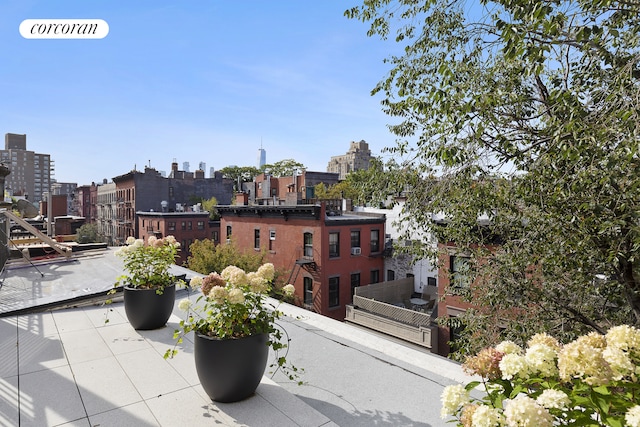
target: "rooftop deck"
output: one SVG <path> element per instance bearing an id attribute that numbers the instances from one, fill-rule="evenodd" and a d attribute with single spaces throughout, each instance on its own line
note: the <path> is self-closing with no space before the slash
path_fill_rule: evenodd
<path id="1" fill-rule="evenodd" d="M 210 401 L 199 385 L 192 356 L 192 343 L 188 338 L 175 359 L 165 360 L 162 355 L 173 343 L 173 332 L 183 314 L 176 309 L 167 327 L 152 331 L 136 331 L 128 324 L 121 302 L 110 305 L 109 323 L 104 323 L 106 307 L 90 303 L 96 296 L 102 296 L 122 270 L 120 262 L 109 249 L 63 262 L 50 261 L 31 265 L 12 266 L 4 273 L 0 298 L 0 426 L 192 426 L 211 425 L 234 426 L 447 426 L 440 418 L 440 394 L 444 386 L 468 380 L 457 364 L 422 349 L 355 326 L 336 321 L 287 304 L 279 306 L 286 315 L 281 321 L 292 339 L 288 359 L 304 370 L 302 387 L 292 383 L 282 373 L 266 374 L 255 395 L 239 403 L 223 404 Z M 176 298 L 186 296 L 183 290 Z"/>

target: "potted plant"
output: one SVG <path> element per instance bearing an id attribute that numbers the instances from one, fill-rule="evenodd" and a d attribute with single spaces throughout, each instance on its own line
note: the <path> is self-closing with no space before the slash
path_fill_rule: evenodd
<path id="1" fill-rule="evenodd" d="M 125 312 L 130 323 L 135 329 L 142 330 L 156 329 L 165 325 L 173 310 L 175 299 L 175 287 L 179 280 L 168 270 L 175 261 L 180 245 L 172 235 L 160 239 L 150 236 L 145 243 L 142 239 L 128 238 L 125 246 L 120 247 L 114 254 L 124 260 L 124 268 L 127 274 L 118 277 L 113 289 L 108 292 L 111 294 L 116 293 L 116 288 L 123 286 Z"/>
<path id="2" fill-rule="evenodd" d="M 283 370 L 290 379 L 297 380 L 297 367 L 287 364 L 286 355 L 280 357 L 279 352 L 288 349 L 288 340 L 283 344 L 283 334 L 287 333 L 275 323 L 282 316 L 276 307 L 266 302 L 266 298 L 271 289 L 274 276 L 274 265 L 266 262 L 255 272 L 248 273 L 235 266 L 229 266 L 219 274 L 214 272 L 204 277 L 193 277 L 190 282 L 191 289 L 199 288 L 201 293 L 194 303 L 188 298 L 179 301 L 179 308 L 187 312 L 187 318 L 180 322 L 180 328 L 175 331 L 176 345 L 165 353 L 165 357 L 173 357 L 177 351 L 176 346 L 181 343 L 185 334 L 194 331 L 194 358 L 199 379 L 206 393 L 212 400 L 220 402 L 232 402 L 244 399 L 254 393 L 265 371 L 269 348 L 273 349 L 276 354 L 276 362 L 270 366 Z M 282 288 L 284 295 L 293 295 L 294 287 L 289 284 Z"/>

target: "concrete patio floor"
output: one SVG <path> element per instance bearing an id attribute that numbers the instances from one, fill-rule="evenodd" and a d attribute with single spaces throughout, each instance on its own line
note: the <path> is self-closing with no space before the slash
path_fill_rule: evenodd
<path id="1" fill-rule="evenodd" d="M 176 308 L 166 327 L 151 331 L 136 331 L 129 325 L 121 301 L 109 305 L 109 323 L 105 324 L 106 305 L 91 305 L 91 299 L 69 300 L 70 293 L 93 293 L 98 299 L 117 274 L 118 266 L 112 264 L 111 253 L 106 251 L 108 280 L 98 278 L 103 257 L 92 256 L 61 264 L 47 264 L 38 266 L 44 273 L 42 280 L 31 281 L 32 268 L 7 270 L 0 293 L 0 308 L 12 305 L 14 312 L 0 312 L 0 426 L 144 426 L 373 426 L 448 426 L 440 417 L 440 394 L 446 385 L 469 381 L 457 364 L 413 346 L 371 331 L 330 319 L 288 304 L 279 307 L 287 315 L 280 321 L 292 339 L 288 359 L 305 370 L 301 378 L 306 383 L 300 387 L 278 372 L 273 376 L 267 371 L 255 395 L 241 402 L 226 404 L 211 402 L 199 384 L 193 359 L 191 340 L 187 337 L 175 359 L 164 360 L 164 352 L 174 344 L 173 333 L 183 314 Z M 86 288 L 87 278 L 92 278 L 91 292 Z M 62 308 L 55 308 L 55 300 L 61 301 Z M 185 297 L 186 292 L 178 292 L 177 299 Z"/>

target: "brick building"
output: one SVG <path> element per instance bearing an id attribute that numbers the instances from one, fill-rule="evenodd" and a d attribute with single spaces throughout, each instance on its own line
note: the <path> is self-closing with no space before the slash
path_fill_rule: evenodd
<path id="1" fill-rule="evenodd" d="M 305 200 L 309 200 L 315 198 L 315 186 L 321 183 L 328 187 L 339 182 L 339 177 L 337 173 L 304 171 L 298 174 L 280 177 L 274 177 L 268 174 L 262 174 L 256 177 L 253 183 L 253 188 L 249 191 L 251 201 L 257 204 L 272 204 L 276 205 L 289 204 L 297 204 Z"/>
<path id="2" fill-rule="evenodd" d="M 138 221 L 139 238 L 147 241 L 150 236 L 162 238 L 172 234 L 181 245 L 179 254 L 180 258 L 176 260 L 176 265 L 182 265 L 187 262 L 188 257 L 190 253 L 189 249 L 191 244 L 196 240 L 212 239 L 217 245 L 219 243 L 220 221 L 209 221 L 209 212 L 142 212 L 140 211 L 135 213 Z"/>
<path id="3" fill-rule="evenodd" d="M 382 281 L 385 226 L 385 215 L 361 214 L 328 209 L 324 202 L 313 205 L 248 205 L 218 206 L 217 210 L 221 216 L 221 233 L 230 238 L 243 250 L 267 251 L 268 260 L 279 270 L 284 271 L 295 288 L 296 299 L 301 306 L 329 317 L 340 320 L 345 318 L 345 306 L 351 303 L 355 287 Z"/>
<path id="4" fill-rule="evenodd" d="M 227 204 L 231 202 L 233 184 L 232 180 L 224 179 L 220 173 L 215 173 L 215 178 L 204 178 L 204 171 L 199 170 L 195 172 L 179 171 L 174 161 L 170 176 L 166 178 L 153 168 L 146 167 L 144 172 L 134 170 L 125 174 L 113 178 L 116 188 L 116 210 L 115 219 L 117 224 L 116 233 L 114 240 L 116 244 L 123 244 L 129 236 L 140 237 L 136 212 L 181 212 L 188 211 L 189 207 L 204 199 L 216 198 L 220 204 Z"/>

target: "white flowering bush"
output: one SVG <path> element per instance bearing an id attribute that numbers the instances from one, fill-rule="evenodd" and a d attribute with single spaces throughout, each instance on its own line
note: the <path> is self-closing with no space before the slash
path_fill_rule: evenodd
<path id="1" fill-rule="evenodd" d="M 179 301 L 178 307 L 187 313 L 186 319 L 180 322 L 180 328 L 175 331 L 176 345 L 165 352 L 165 358 L 172 357 L 176 354 L 177 345 L 182 343 L 184 335 L 191 332 L 219 339 L 235 339 L 260 334 L 269 334 L 268 344 L 278 356 L 274 365 L 285 373 L 291 380 L 297 380 L 298 369 L 286 361 L 289 340 L 285 330 L 276 324 L 282 314 L 276 307 L 267 303 L 266 298 L 271 290 L 275 272 L 273 264 L 265 263 L 257 271 L 248 273 L 236 266 L 228 266 L 220 274 L 213 272 L 204 277 L 194 277 L 190 280 L 189 287 L 194 290 L 199 289 L 200 294 L 194 304 L 188 297 Z M 283 287 L 281 291 L 286 295 L 294 295 L 294 286 L 289 284 Z M 280 356 L 281 351 L 285 352 L 284 356 Z"/>
<path id="2" fill-rule="evenodd" d="M 563 345 L 547 334 L 537 334 L 530 339 L 525 350 L 511 341 L 505 341 L 494 347 L 484 349 L 475 356 L 469 357 L 462 366 L 466 373 L 482 377 L 482 381 L 473 381 L 466 385 L 456 385 L 445 387 L 441 397 L 442 406 L 441 417 L 466 427 L 583 426 L 592 425 L 640 427 L 640 330 L 628 325 L 612 327 L 605 335 L 594 333 L 582 336 L 570 343 Z M 481 399 L 472 399 L 470 391 L 482 385 L 485 392 Z"/>
<path id="3" fill-rule="evenodd" d="M 180 246 L 174 236 L 167 236 L 160 239 L 150 236 L 145 244 L 143 239 L 128 238 L 125 246 L 121 246 L 115 251 L 115 255 L 124 260 L 124 267 L 126 274 L 119 276 L 113 288 L 124 285 L 144 289 L 156 289 L 156 293 L 162 293 L 164 287 L 176 283 L 176 278 L 169 270 L 171 265 L 175 263 Z M 109 294 L 116 293 L 114 288 Z"/>

